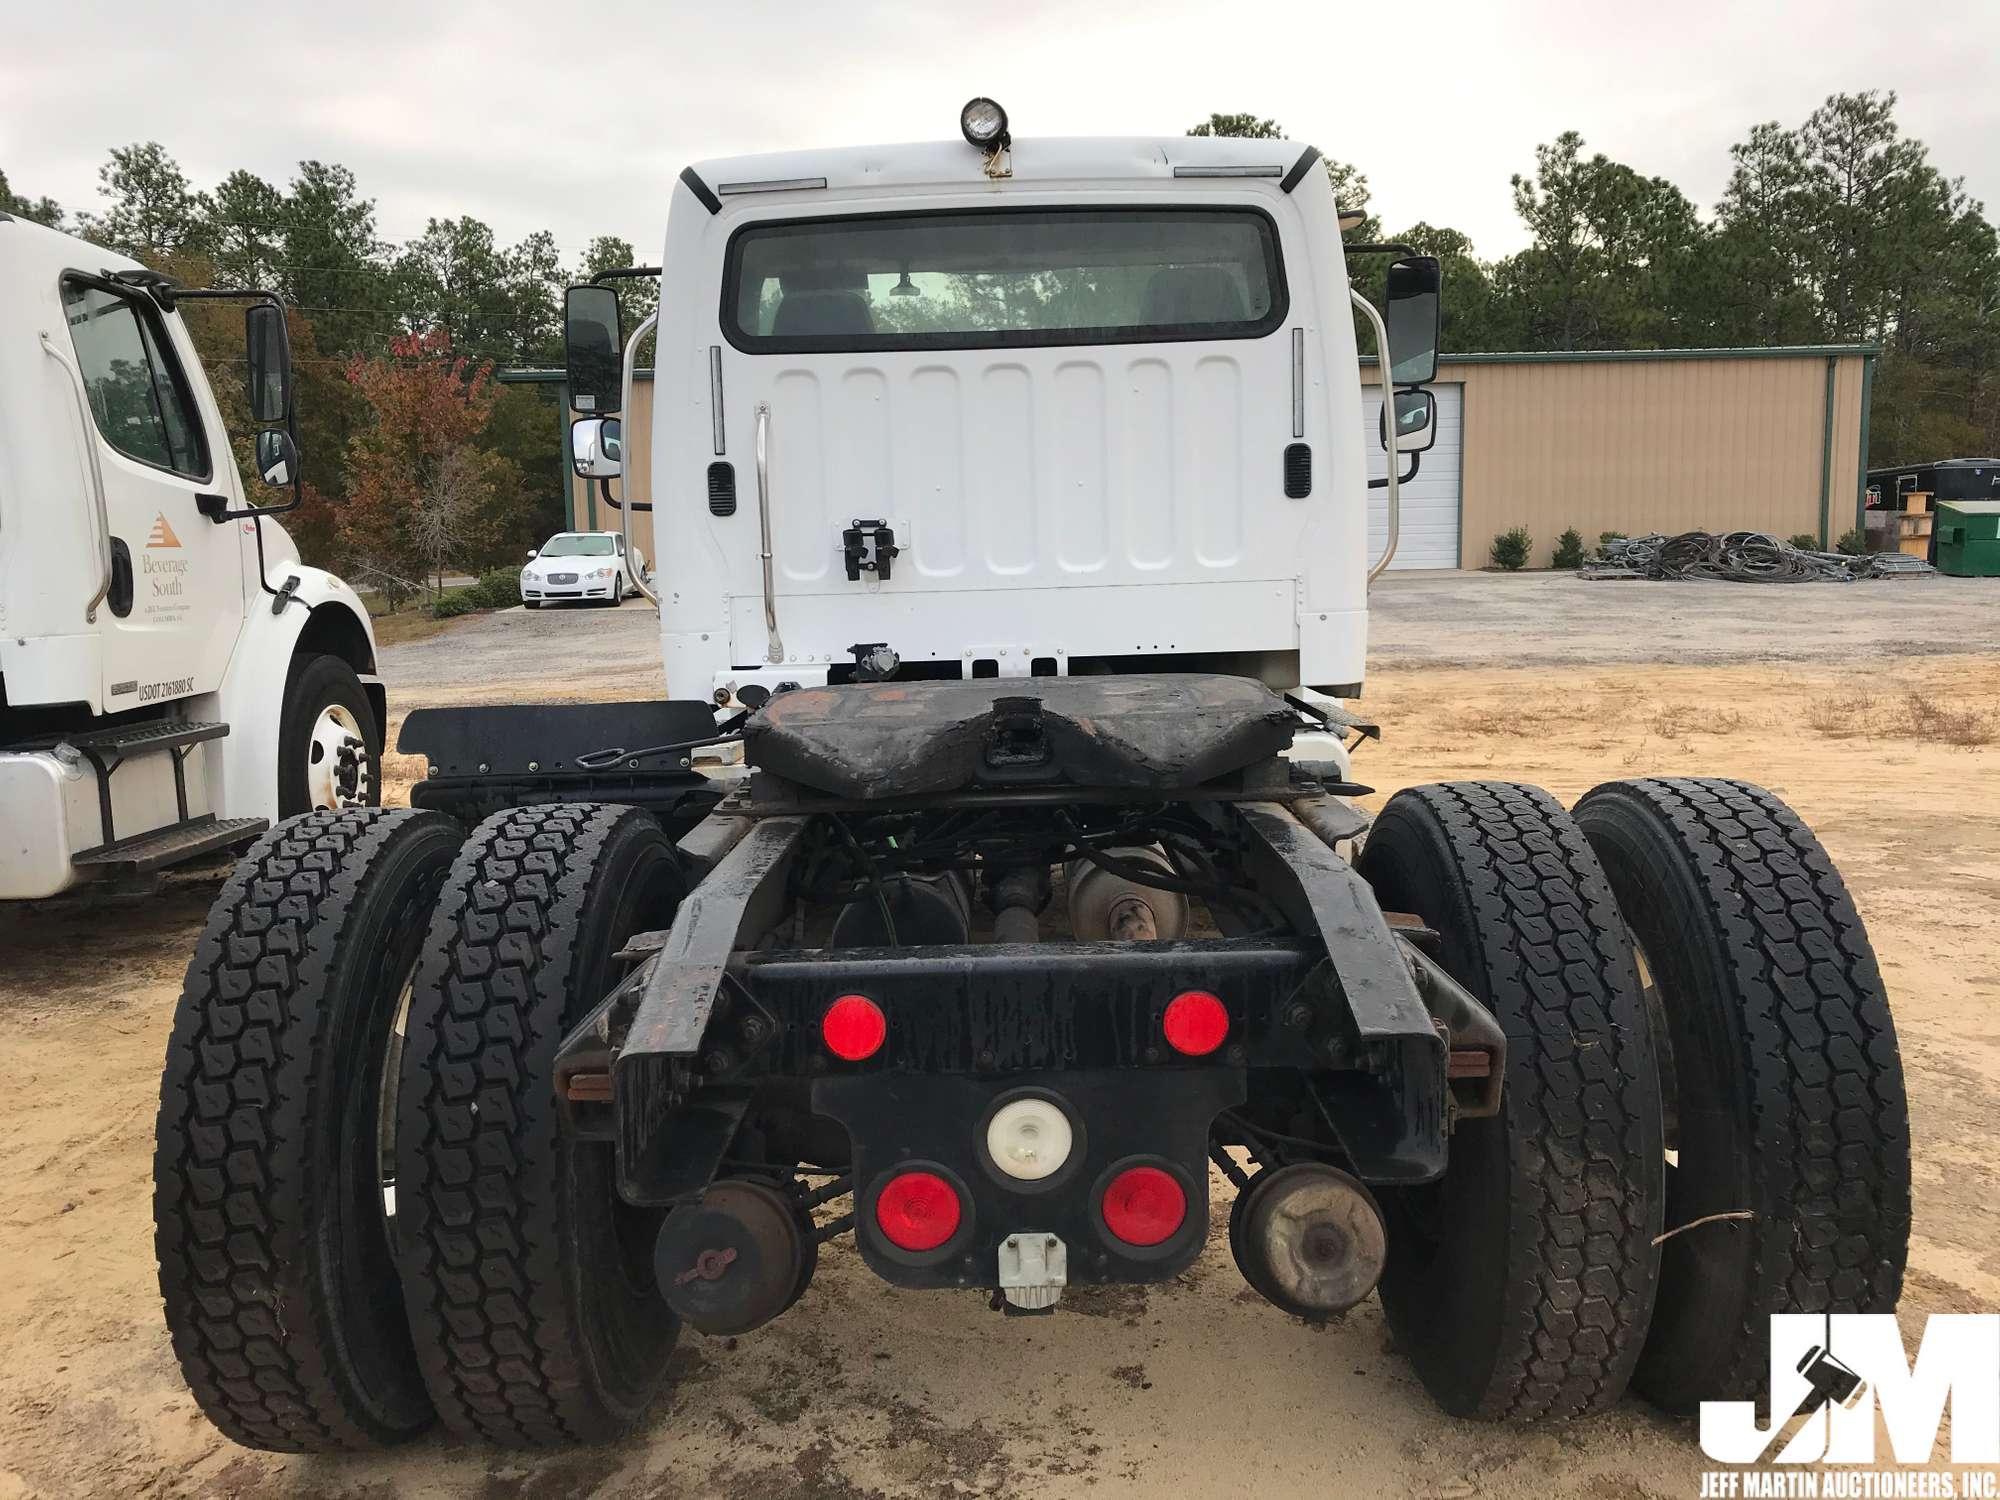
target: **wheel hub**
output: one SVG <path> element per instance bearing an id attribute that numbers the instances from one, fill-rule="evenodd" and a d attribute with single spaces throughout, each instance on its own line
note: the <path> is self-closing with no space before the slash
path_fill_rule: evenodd
<path id="1" fill-rule="evenodd" d="M 375 785 L 375 770 L 365 738 L 353 714 L 343 704 L 324 705 L 316 718 L 307 744 L 306 769 L 308 800 L 314 809 L 359 807 L 369 804 Z"/>

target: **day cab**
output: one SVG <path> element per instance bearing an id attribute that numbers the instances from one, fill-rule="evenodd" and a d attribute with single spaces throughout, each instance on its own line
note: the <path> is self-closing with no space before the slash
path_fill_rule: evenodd
<path id="1" fill-rule="evenodd" d="M 200 854 L 240 846 L 282 816 L 315 808 L 379 802 L 378 769 L 385 705 L 367 613 L 353 589 L 323 570 L 306 566 L 273 515 L 296 505 L 300 480 L 284 313 L 270 294 L 189 290 L 124 255 L 0 213 L 0 900 L 47 897 L 90 877 L 143 874 Z M 260 475 L 290 498 L 261 509 L 243 486 L 221 412 L 180 312 L 184 301 L 207 297 L 247 300 L 245 364 L 227 377 L 245 390 Z"/>
<path id="2" fill-rule="evenodd" d="M 989 155 L 949 142 L 800 152 L 702 162 L 681 173 L 668 214 L 654 361 L 652 508 L 666 674 L 674 696 L 753 704 L 785 684 L 1161 671 L 1220 671 L 1345 697 L 1361 690 L 1366 637 L 1368 448 L 1341 215 L 1317 151 L 1277 140 L 1025 139 Z M 586 476 L 618 472 L 616 413 L 630 405 L 617 353 L 629 340 L 609 284 L 571 289 L 569 319 L 575 462 Z M 1428 447 L 1437 322 L 1437 262 L 1404 255 L 1387 278 L 1401 452 Z"/>

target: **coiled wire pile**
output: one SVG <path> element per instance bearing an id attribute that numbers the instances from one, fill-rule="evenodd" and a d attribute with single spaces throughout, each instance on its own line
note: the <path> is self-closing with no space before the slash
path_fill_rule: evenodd
<path id="1" fill-rule="evenodd" d="M 1585 576 L 1663 579 L 1717 579 L 1727 581 L 1786 583 L 1821 581 L 1849 582 L 1866 578 L 1934 572 L 1929 563 L 1894 552 L 1851 557 L 1844 553 L 1799 550 L 1764 533 L 1736 531 L 1721 535 L 1695 531 L 1668 537 L 1656 533 L 1636 538 L 1617 538 L 1604 543 L 1597 560 L 1585 568 Z"/>

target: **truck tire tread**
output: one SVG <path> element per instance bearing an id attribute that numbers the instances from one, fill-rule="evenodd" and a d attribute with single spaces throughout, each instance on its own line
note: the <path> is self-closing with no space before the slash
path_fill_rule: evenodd
<path id="1" fill-rule="evenodd" d="M 225 1435 L 245 1446 L 281 1451 L 362 1449 L 408 1438 L 432 1417 L 391 1285 L 371 1299 L 364 1288 L 333 1289 L 371 1256 L 393 1277 L 386 1243 L 353 1248 L 374 1226 L 343 1221 L 342 1193 L 379 1191 L 372 1158 L 345 1166 L 369 1173 L 360 1185 L 343 1181 L 338 1135 L 354 1118 L 373 1119 L 378 1098 L 354 1098 L 357 1073 L 367 1074 L 368 1025 L 392 1013 L 387 956 L 412 954 L 459 830 L 442 814 L 369 808 L 307 814 L 266 831 L 240 860 L 215 901 L 190 963 L 166 1055 L 155 1154 L 155 1247 L 168 1328 L 184 1377 L 206 1415 Z"/>
<path id="2" fill-rule="evenodd" d="M 398 1182 L 408 1193 L 402 1279 L 419 1363 L 443 1423 L 462 1436 L 518 1447 L 608 1441 L 635 1422 L 662 1383 L 678 1326 L 650 1282 L 612 1317 L 595 1298 L 615 1294 L 597 1226 L 610 1190 L 609 1146 L 566 1144 L 557 1125 L 553 1075 L 554 1054 L 565 1033 L 599 998 L 611 951 L 626 934 L 608 930 L 609 912 L 639 859 L 672 859 L 671 845 L 649 815 L 625 805 L 556 804 L 505 809 L 484 820 L 466 841 L 439 898 L 412 996 L 399 1103 Z"/>
<path id="3" fill-rule="evenodd" d="M 1382 1294 L 1392 1327 L 1433 1394 L 1454 1414 L 1518 1421 L 1578 1417 L 1601 1411 L 1621 1397 L 1640 1351 L 1656 1291 L 1662 1167 L 1657 1085 L 1634 962 L 1608 883 L 1579 829 L 1546 791 L 1512 783 L 1462 782 L 1415 787 L 1393 797 L 1370 833 L 1359 862 L 1386 905 L 1410 897 L 1385 870 L 1385 844 L 1415 837 L 1446 870 L 1445 924 L 1477 945 L 1446 966 L 1492 1009 L 1509 1036 L 1502 1117 L 1458 1124 L 1444 1192 L 1454 1171 L 1506 1174 L 1505 1224 L 1470 1222 L 1439 1254 L 1461 1256 L 1466 1277 L 1446 1267 L 1446 1281 L 1469 1286 L 1484 1268 L 1499 1273 L 1462 1327 L 1433 1324 L 1451 1287 L 1433 1285 L 1436 1260 L 1414 1277 L 1401 1274 L 1394 1240 Z M 1469 1325 L 1497 1313 L 1493 1338 L 1484 1341 Z"/>
<path id="4" fill-rule="evenodd" d="M 1767 1384 L 1771 1314 L 1781 1312 L 1886 1313 L 1899 1300 L 1912 1214 L 1907 1101 L 1895 1030 L 1872 944 L 1844 883 L 1817 838 L 1779 798 L 1752 783 L 1718 778 L 1647 778 L 1600 785 L 1578 804 L 1578 817 L 1602 857 L 1662 985 L 1662 1003 L 1676 1043 L 1681 1112 L 1716 1067 L 1729 1071 L 1720 1103 L 1735 1132 L 1731 1161 L 1703 1180 L 1692 1163 L 1670 1183 L 1670 1220 L 1683 1224 L 1714 1210 L 1751 1209 L 1758 1216 L 1746 1225 L 1715 1224 L 1669 1241 L 1662 1277 L 1662 1311 L 1635 1376 L 1635 1388 L 1669 1410 L 1692 1412 L 1701 1400 L 1758 1399 Z M 1697 1235 L 1745 1237 L 1744 1263 L 1725 1268 Z"/>

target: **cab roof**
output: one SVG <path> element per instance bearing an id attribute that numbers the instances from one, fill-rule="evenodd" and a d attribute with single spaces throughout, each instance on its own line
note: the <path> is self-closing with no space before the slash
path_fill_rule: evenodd
<path id="1" fill-rule="evenodd" d="M 1313 148 L 1287 140 L 1173 136 L 1169 137 L 1083 137 L 1014 139 L 1011 155 L 1011 181 L 1155 181 L 1182 176 L 1275 177 L 1289 189 L 1318 155 Z M 987 182 L 982 152 L 962 139 L 794 151 L 709 159 L 688 169 L 710 192 L 726 197 L 745 191 L 773 190 L 773 184 L 841 190 L 938 185 L 961 187 Z"/>

